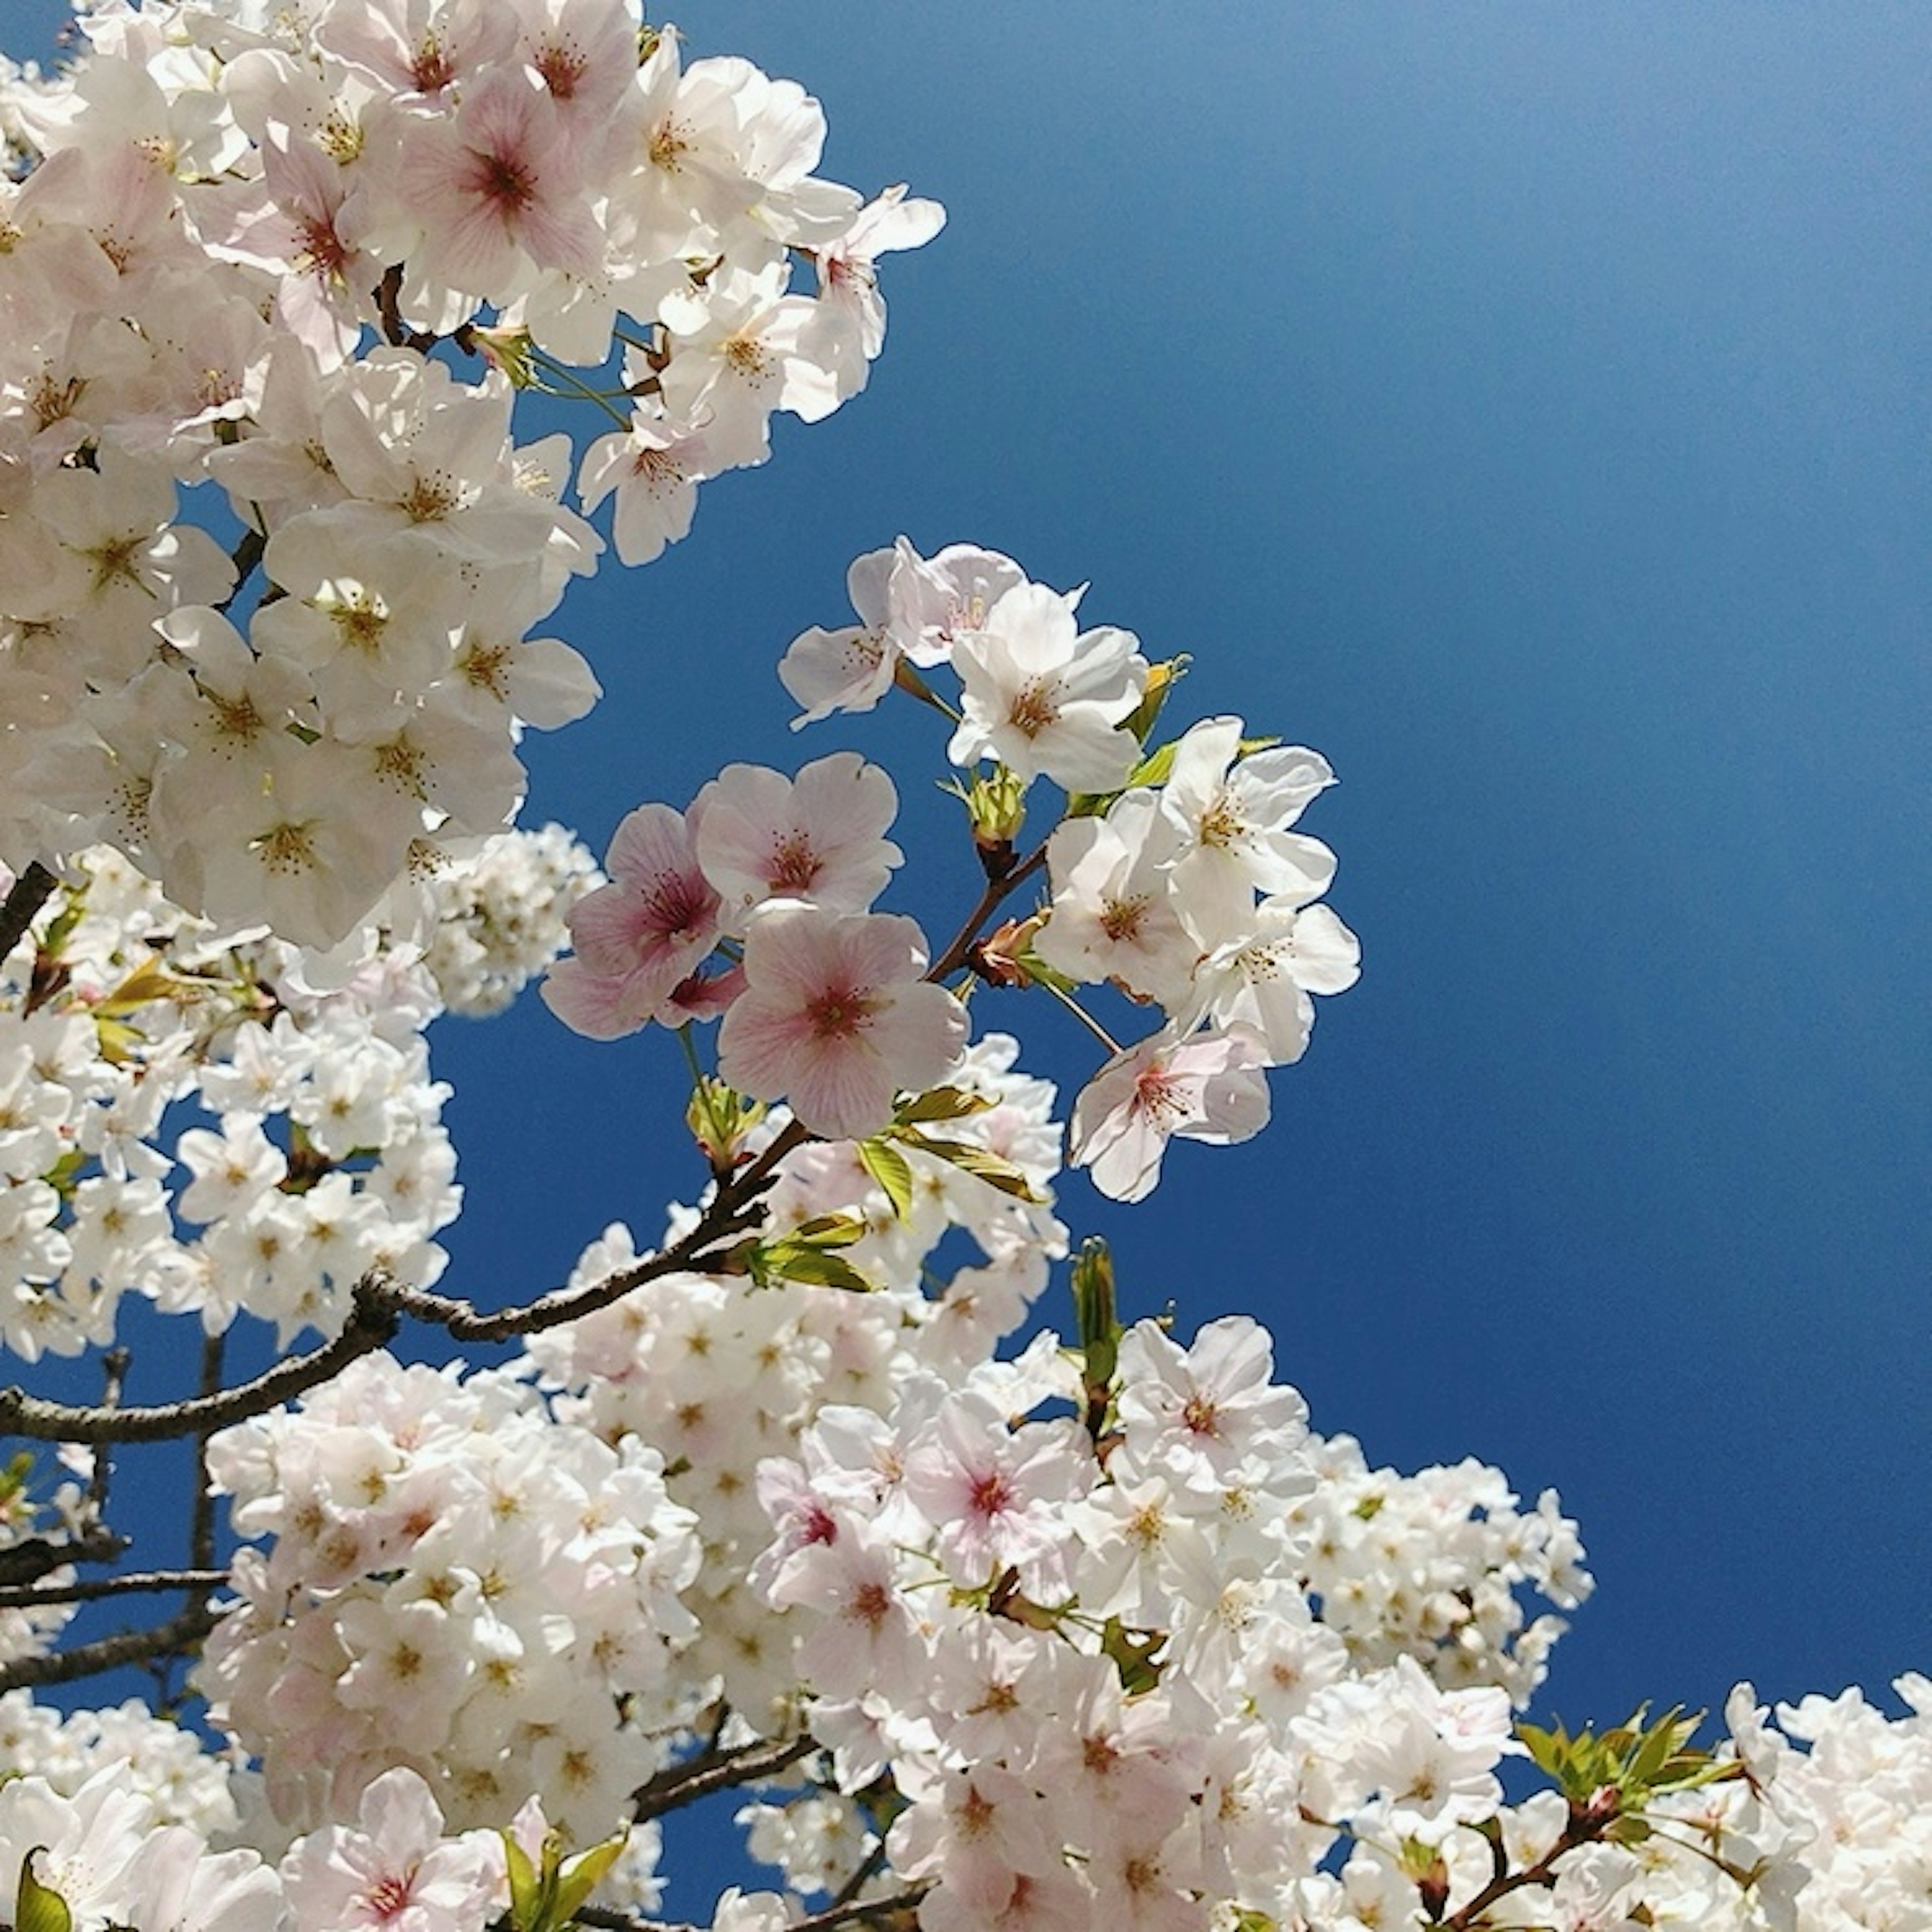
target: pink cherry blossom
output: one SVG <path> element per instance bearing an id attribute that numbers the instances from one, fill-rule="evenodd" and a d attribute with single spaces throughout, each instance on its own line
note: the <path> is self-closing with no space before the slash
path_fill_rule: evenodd
<path id="1" fill-rule="evenodd" d="M 914 921 L 898 916 L 838 914 L 788 901 L 771 901 L 748 922 L 744 962 L 748 987 L 723 1018 L 718 1043 L 720 1074 L 735 1087 L 761 1100 L 787 1099 L 804 1125 L 828 1138 L 860 1138 L 889 1124 L 898 1093 L 928 1090 L 949 1072 L 964 1043 L 968 1026 L 964 1010 L 949 992 L 921 980 L 927 962 L 923 938 Z"/>
<path id="2" fill-rule="evenodd" d="M 1071 1164 L 1089 1168 L 1096 1187 L 1112 1198 L 1130 1202 L 1144 1198 L 1156 1184 L 1167 1142 L 1176 1136 L 1222 1145 L 1246 1140 L 1266 1125 L 1269 1114 L 1265 1042 L 1252 1028 L 1238 1026 L 1180 1040 L 1168 1031 L 1156 1035 L 1108 1061 L 1076 1101 L 1070 1132 Z"/>
<path id="3" fill-rule="evenodd" d="M 545 1001 L 567 1025 L 593 1038 L 613 1038 L 637 1030 L 664 1011 L 697 973 L 718 938 L 720 901 L 697 865 L 692 835 L 683 815 L 662 804 L 648 804 L 631 812 L 620 826 L 605 859 L 611 882 L 578 901 L 568 916 L 577 956 L 553 967 L 542 988 Z"/>
<path id="4" fill-rule="evenodd" d="M 752 908 L 772 897 L 794 898 L 846 912 L 866 910 L 904 855 L 882 836 L 897 812 L 897 794 L 887 774 L 851 752 L 844 752 L 806 765 L 794 781 L 765 767 L 731 764 L 700 792 L 691 811 L 699 863 L 726 904 L 726 929 L 736 932 Z"/>

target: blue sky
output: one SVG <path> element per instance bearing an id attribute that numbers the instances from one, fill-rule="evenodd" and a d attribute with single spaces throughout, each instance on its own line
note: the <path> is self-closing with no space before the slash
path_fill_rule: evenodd
<path id="1" fill-rule="evenodd" d="M 529 743 L 533 818 L 574 822 L 598 848 L 631 804 L 688 797 L 728 760 L 791 764 L 849 743 L 891 764 L 910 801 L 944 748 L 904 712 L 790 737 L 775 662 L 798 629 L 843 621 L 844 564 L 894 537 L 990 544 L 1058 586 L 1091 580 L 1084 614 L 1195 658 L 1185 714 L 1228 711 L 1327 753 L 1342 777 L 1305 821 L 1341 854 L 1334 903 L 1364 940 L 1363 982 L 1324 1008 L 1307 1060 L 1275 1076 L 1275 1127 L 1245 1148 L 1179 1152 L 1151 1203 L 1120 1210 L 1071 1183 L 1063 1214 L 1112 1238 L 1133 1307 L 1261 1316 L 1320 1426 L 1404 1468 L 1475 1454 L 1580 1516 L 1600 1588 L 1557 1652 L 1544 1706 L 1572 1720 L 1621 1717 L 1640 1699 L 1711 1705 L 1742 1675 L 1780 1697 L 1926 1666 L 1932 1475 L 1926 1174 L 1932 1090 L 1925 1016 L 1928 590 L 1927 15 L 1906 7 L 1340 8 L 1230 3 L 1176 13 L 1127 0 L 954 9 L 847 0 L 721 4 L 688 30 L 693 52 L 739 52 L 813 88 L 832 120 L 826 172 L 868 190 L 903 178 L 952 211 L 934 245 L 887 264 L 891 336 L 868 393 L 822 426 L 780 425 L 773 463 L 707 488 L 688 543 L 566 607 L 608 695 L 586 724 Z M 668 1037 L 598 1047 L 568 1038 L 532 1000 L 506 1022 L 436 1034 L 469 1197 L 446 1286 L 492 1300 L 548 1285 L 613 1216 L 648 1234 L 690 1179 Z M 1069 1093 L 1091 1062 L 1070 1026 L 1022 1007 Z M 938 922 L 968 874 L 947 850 L 940 884 L 901 896 Z M 944 812 L 920 802 L 901 842 L 940 850 Z"/>

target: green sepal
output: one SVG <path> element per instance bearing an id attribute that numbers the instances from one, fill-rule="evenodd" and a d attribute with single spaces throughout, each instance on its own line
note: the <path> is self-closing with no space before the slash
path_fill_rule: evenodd
<path id="1" fill-rule="evenodd" d="M 41 1882 L 33 1872 L 34 1862 L 48 1849 L 43 1845 L 30 1849 L 21 1864 L 13 1921 L 14 1932 L 72 1932 L 74 1921 L 71 1910 L 58 1892 Z"/>
<path id="2" fill-rule="evenodd" d="M 528 329 L 472 325 L 468 332 L 468 340 L 493 367 L 504 373 L 514 390 L 544 388 L 537 363 L 536 346 Z"/>
<path id="3" fill-rule="evenodd" d="M 909 1165 L 897 1148 L 883 1138 L 872 1138 L 856 1143 L 861 1163 L 889 1197 L 896 1219 L 903 1222 L 909 1218 L 913 1202 L 914 1178 Z"/>
<path id="4" fill-rule="evenodd" d="M 1084 1240 L 1072 1266 L 1071 1283 L 1083 1366 L 1082 1382 L 1090 1403 L 1105 1408 L 1116 1371 L 1118 1346 L 1123 1331 L 1118 1317 L 1113 1268 L 1108 1244 L 1100 1237 L 1089 1237 Z"/>

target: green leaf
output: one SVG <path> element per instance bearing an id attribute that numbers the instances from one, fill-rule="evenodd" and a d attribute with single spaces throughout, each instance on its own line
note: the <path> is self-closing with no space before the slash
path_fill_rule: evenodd
<path id="1" fill-rule="evenodd" d="M 943 1086 L 908 1100 L 900 1106 L 895 1115 L 896 1124 L 902 1125 L 955 1120 L 988 1110 L 994 1103 L 987 1096 L 955 1087 Z"/>
<path id="2" fill-rule="evenodd" d="M 1192 660 L 1184 653 L 1170 659 L 1151 664 L 1143 695 L 1138 706 L 1123 722 L 1123 726 L 1144 745 L 1175 685 L 1187 674 Z"/>
<path id="3" fill-rule="evenodd" d="M 1114 1664 L 1123 1692 L 1130 1696 L 1156 1688 L 1161 1678 L 1162 1666 L 1154 1660 L 1154 1654 L 1166 1641 L 1166 1633 L 1131 1629 L 1116 1617 L 1108 1617 L 1102 1629 L 1100 1652 Z"/>
<path id="4" fill-rule="evenodd" d="M 832 1287 L 860 1293 L 872 1293 L 874 1285 L 850 1264 L 837 1255 L 814 1248 L 781 1242 L 767 1246 L 762 1252 L 763 1270 L 770 1275 L 807 1285 Z"/>
<path id="5" fill-rule="evenodd" d="M 913 1199 L 914 1181 L 910 1167 L 897 1148 L 884 1138 L 874 1138 L 858 1142 L 857 1150 L 862 1165 L 889 1197 L 896 1219 L 904 1222 L 910 1216 Z"/>
<path id="6" fill-rule="evenodd" d="M 930 1137 L 913 1129 L 902 1132 L 901 1137 L 908 1144 L 980 1178 L 1001 1192 L 1035 1203 L 1041 1198 L 1035 1193 L 1022 1171 L 1012 1163 L 976 1144 Z"/>
<path id="7" fill-rule="evenodd" d="M 505 1828 L 500 1834 L 504 1845 L 511 1899 L 510 1918 L 514 1932 L 535 1932 L 543 1907 L 542 1887 L 537 1869 L 513 1833 Z"/>
<path id="8" fill-rule="evenodd" d="M 783 1238 L 775 1246 L 790 1242 L 818 1250 L 848 1246 L 863 1238 L 868 1231 L 864 1221 L 850 1214 L 836 1214 L 813 1217 Z"/>
<path id="9" fill-rule="evenodd" d="M 31 1849 L 21 1864 L 13 1923 L 15 1932 L 72 1932 L 73 1914 L 67 1903 L 56 1891 L 41 1882 L 33 1872 L 34 1862 L 48 1849 L 44 1845 Z"/>
<path id="10" fill-rule="evenodd" d="M 554 1924 L 560 1928 L 568 1924 L 623 1851 L 628 1840 L 628 1831 L 620 1831 L 616 1835 L 580 1853 L 562 1868 L 555 1897 Z"/>

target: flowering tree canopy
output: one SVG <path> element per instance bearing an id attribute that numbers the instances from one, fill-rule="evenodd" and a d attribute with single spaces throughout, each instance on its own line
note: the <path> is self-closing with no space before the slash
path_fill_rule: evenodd
<path id="1" fill-rule="evenodd" d="M 802 630 L 778 671 L 814 735 L 890 702 L 955 796 L 974 886 L 938 935 L 895 909 L 899 776 L 832 744 L 789 772 L 731 762 L 686 802 L 640 801 L 598 860 L 557 827 L 520 831 L 521 732 L 568 726 L 598 698 L 589 663 L 544 627 L 575 576 L 648 562 L 689 532 L 701 483 L 767 458 L 774 413 L 816 422 L 858 394 L 887 339 L 879 259 L 938 236 L 942 212 L 896 184 L 869 198 L 818 175 L 824 120 L 804 89 L 643 22 L 627 0 L 97 0 L 70 66 L 4 75 L 0 262 L 0 1344 L 23 1366 L 98 1352 L 101 1401 L 0 1390 L 0 1425 L 26 1444 L 0 1480 L 0 1912 L 17 1932 L 626 1928 L 655 1922 L 668 1815 L 724 1791 L 774 1887 L 718 1897 L 717 1928 L 1281 1928 L 1926 1925 L 1932 1683 L 1907 1678 L 1896 1722 L 1851 1694 L 1766 1711 L 1740 1685 L 1715 1743 L 1680 1710 L 1574 1734 L 1522 1718 L 1588 1576 L 1576 1524 L 1475 1461 L 1401 1475 L 1312 1430 L 1260 1325 L 1234 1312 L 1186 1334 L 1123 1311 L 1106 1248 L 1070 1232 L 1058 1188 L 1152 1196 L 1172 1141 L 1245 1142 L 1360 962 L 1317 825 L 1328 762 L 1239 716 L 1184 714 L 1184 668 L 990 549 L 885 544 L 850 566 L 851 622 Z M 494 1305 L 444 1274 L 460 1190 L 423 1033 L 440 1012 L 489 1013 L 536 977 L 559 1023 L 599 1041 L 665 1029 L 662 1131 L 688 1138 L 690 1195 L 661 1230 L 605 1227 L 556 1292 Z M 120 1568 L 116 1469 L 153 1443 L 188 1446 L 179 1568 Z M 1069 1107 L 981 1018 L 989 989 L 1070 1010 L 1094 1037 L 1092 1073 Z M 178 1400 L 124 1402 L 124 1317 L 141 1302 L 196 1344 Z M 156 1704 L 83 1708 L 36 1695 L 133 1664 L 153 1672 Z M 515 440 L 530 393 L 580 400 L 596 434 Z M 179 1604 L 102 1637 L 66 1640 L 80 1604 Z M 272 1365 L 233 1373 L 230 1339 L 273 1330 Z M 1072 1300 L 1064 1333 L 1035 1313 L 1056 1277 Z"/>

